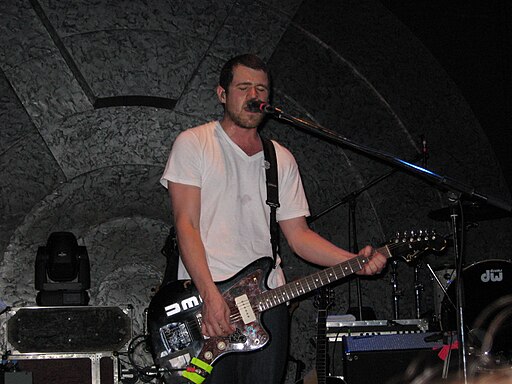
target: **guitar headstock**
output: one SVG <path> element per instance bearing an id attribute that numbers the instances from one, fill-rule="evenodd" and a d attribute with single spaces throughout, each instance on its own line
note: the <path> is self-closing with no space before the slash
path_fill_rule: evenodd
<path id="1" fill-rule="evenodd" d="M 412 262 L 423 253 L 430 250 L 432 251 L 439 252 L 445 249 L 447 243 L 445 238 L 437 234 L 435 230 L 420 230 L 416 231 L 405 231 L 401 233 L 397 233 L 394 238 L 389 241 L 387 245 L 392 257 L 399 257 L 408 262 Z"/>
<path id="2" fill-rule="evenodd" d="M 314 306 L 319 310 L 327 310 L 334 302 L 334 291 L 331 289 L 327 287 L 323 287 L 318 290 L 318 294 L 315 296 L 314 301 Z"/>

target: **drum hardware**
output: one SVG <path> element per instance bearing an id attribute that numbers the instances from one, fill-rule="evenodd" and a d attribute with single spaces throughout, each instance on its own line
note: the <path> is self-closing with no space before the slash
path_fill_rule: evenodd
<path id="1" fill-rule="evenodd" d="M 419 281 L 419 274 L 420 264 L 417 263 L 414 267 L 414 282 L 415 302 L 416 318 L 419 319 L 421 318 L 421 292 L 423 292 L 424 288 L 423 283 L 422 285 Z"/>
<path id="2" fill-rule="evenodd" d="M 402 294 L 401 290 L 398 287 L 398 272 L 397 270 L 398 260 L 391 260 L 391 283 L 392 287 L 393 309 L 393 317 L 396 321 L 399 317 L 399 301 Z"/>
<path id="3" fill-rule="evenodd" d="M 463 210 L 457 211 L 457 205 L 462 206 L 461 199 L 482 202 L 500 210 L 506 211 L 509 217 L 512 213 L 512 203 L 494 197 L 480 193 L 475 187 L 450 177 L 433 172 L 425 167 L 421 167 L 390 154 L 350 140 L 336 132 L 314 123 L 288 114 L 282 110 L 266 104 L 264 112 L 279 120 L 283 120 L 300 129 L 316 135 L 329 142 L 345 146 L 372 158 L 380 160 L 392 166 L 393 170 L 388 175 L 399 169 L 405 171 L 434 186 L 439 190 L 447 193 L 450 204 L 449 215 L 453 238 L 453 249 L 457 274 L 460 278 L 457 283 L 457 317 L 459 342 L 462 351 L 459 355 L 459 367 L 464 375 L 464 382 L 467 383 L 467 370 L 465 345 L 464 318 L 462 304 L 464 303 L 463 296 L 463 282 L 462 274 L 463 257 L 459 243 L 459 217 L 464 218 Z M 428 155 L 426 140 L 422 140 L 423 144 L 423 152 L 420 156 L 424 161 L 425 166 Z M 364 186 L 366 190 L 371 183 Z"/>
<path id="4" fill-rule="evenodd" d="M 443 293 L 443 297 L 447 297 L 447 299 L 454 310 L 456 310 L 456 306 L 455 304 L 448 295 L 446 287 L 451 283 L 454 275 L 454 270 L 452 269 L 448 272 L 447 270 L 443 270 L 443 278 L 447 281 L 446 285 L 442 283 L 440 279 L 433 269 L 429 263 L 425 263 L 430 272 L 434 281 L 437 283 L 437 287 L 440 288 Z M 441 310 L 442 300 L 438 303 L 434 300 L 436 306 L 435 311 L 436 315 L 440 320 L 441 316 Z"/>
<path id="5" fill-rule="evenodd" d="M 455 260 L 456 275 L 461 277 L 456 280 L 456 294 L 454 299 L 452 297 L 450 305 L 456 303 L 456 312 L 458 336 L 462 351 L 459 355 L 459 368 L 461 368 L 464 375 L 464 381 L 467 382 L 467 353 L 465 335 L 465 331 L 467 327 L 465 323 L 464 308 L 464 286 L 462 274 L 463 266 L 463 256 L 459 249 L 459 243 L 462 239 L 463 233 L 459 232 L 458 225 L 461 224 L 464 232 L 472 226 L 467 226 L 466 223 L 474 223 L 480 221 L 497 219 L 512 216 L 512 208 L 508 203 L 481 195 L 467 188 L 471 186 L 461 186 L 465 188 L 456 188 L 452 185 L 454 188 L 447 193 L 450 206 L 429 212 L 428 217 L 434 220 L 451 222 Z M 472 200 L 461 200 L 464 194 Z"/>
<path id="6" fill-rule="evenodd" d="M 468 223 L 472 223 L 482 221 L 493 220 L 512 216 L 510 212 L 496 207 L 492 205 L 486 205 L 476 202 L 464 202 L 462 205 L 462 212 L 464 216 L 464 220 Z M 444 207 L 439 209 L 431 211 L 428 215 L 429 218 L 438 221 L 451 221 L 451 207 Z"/>
<path id="7" fill-rule="evenodd" d="M 403 234 L 397 233 L 394 237 L 401 238 L 408 238 L 412 240 L 427 239 L 427 238 L 435 244 L 435 246 L 430 246 L 428 250 L 438 253 L 445 250 L 447 242 L 444 236 L 437 235 L 436 230 L 421 230 L 417 231 L 404 232 Z M 395 320 L 399 318 L 399 304 L 402 293 L 401 289 L 399 289 L 398 276 L 398 260 L 395 259 L 390 261 L 391 267 L 391 278 L 393 306 L 393 317 Z M 414 284 L 415 306 L 415 315 L 418 320 L 422 317 L 420 312 L 421 304 L 421 295 L 424 288 L 423 285 L 419 281 L 419 276 L 420 264 L 416 261 L 414 268 Z M 426 251 L 427 249 L 417 250 L 415 256 L 422 252 Z"/>
<path id="8" fill-rule="evenodd" d="M 487 328 L 491 320 L 491 314 L 496 315 L 498 309 L 496 306 L 500 303 L 500 299 L 512 294 L 512 261 L 501 259 L 490 259 L 473 263 L 463 269 L 463 274 L 464 280 L 470 283 L 466 287 L 466 301 L 465 312 L 469 329 L 475 330 L 477 328 Z M 454 299 L 456 295 L 455 289 L 458 277 L 455 277 L 452 282 L 448 285 L 447 289 L 443 289 L 445 296 L 442 303 L 441 313 L 442 325 L 445 330 L 455 330 L 455 311 Z M 496 301 L 497 304 L 489 305 Z M 512 336 L 511 338 L 511 350 L 512 348 Z M 485 316 L 482 321 L 482 316 Z"/>
<path id="9" fill-rule="evenodd" d="M 473 375 L 481 370 L 498 369 L 502 367 L 510 367 L 512 360 L 512 293 L 512 262 L 508 260 L 492 259 L 474 263 L 464 268 L 463 273 L 465 284 L 465 296 L 466 304 L 464 309 L 468 356 L 472 360 L 468 367 L 468 375 Z M 456 326 L 456 312 L 457 308 L 453 303 L 456 296 L 456 277 L 448 286 L 441 307 L 441 325 L 446 330 L 454 330 Z"/>

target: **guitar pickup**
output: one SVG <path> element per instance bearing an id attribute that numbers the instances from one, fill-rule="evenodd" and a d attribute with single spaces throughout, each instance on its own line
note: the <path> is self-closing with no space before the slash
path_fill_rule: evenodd
<path id="1" fill-rule="evenodd" d="M 256 321 L 256 317 L 255 314 L 248 297 L 245 293 L 242 295 L 235 298 L 235 303 L 238 309 L 244 323 L 245 324 L 247 324 Z"/>

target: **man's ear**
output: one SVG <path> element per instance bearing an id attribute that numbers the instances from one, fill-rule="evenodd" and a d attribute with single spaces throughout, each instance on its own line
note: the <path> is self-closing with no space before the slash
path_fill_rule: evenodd
<path id="1" fill-rule="evenodd" d="M 216 89 L 216 91 L 219 101 L 224 104 L 226 101 L 226 93 L 224 89 L 224 88 L 219 85 L 218 85 Z"/>

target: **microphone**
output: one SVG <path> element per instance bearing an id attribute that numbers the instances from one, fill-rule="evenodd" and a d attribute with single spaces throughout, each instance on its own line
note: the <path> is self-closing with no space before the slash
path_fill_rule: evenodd
<path id="1" fill-rule="evenodd" d="M 247 108 L 248 111 L 255 113 L 260 112 L 258 113 L 262 113 L 262 111 L 261 107 L 265 105 L 265 104 L 263 101 L 259 100 L 250 100 L 247 104 L 246 108 Z"/>
<path id="2" fill-rule="evenodd" d="M 266 102 L 264 102 L 260 100 L 252 100 L 247 103 L 247 109 L 251 112 L 259 112 L 261 113 L 272 114 L 280 113 L 283 112 L 279 109 L 272 106 Z"/>

